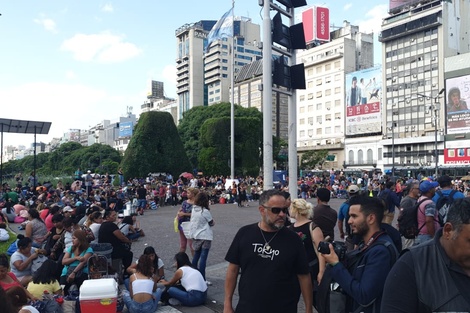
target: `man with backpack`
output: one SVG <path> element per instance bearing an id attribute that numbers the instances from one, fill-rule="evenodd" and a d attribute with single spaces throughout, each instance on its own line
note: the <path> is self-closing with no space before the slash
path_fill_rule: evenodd
<path id="1" fill-rule="evenodd" d="M 389 181 L 385 183 L 385 188 L 379 193 L 378 197 L 383 201 L 385 205 L 385 209 L 384 218 L 382 222 L 391 225 L 394 219 L 395 212 L 395 208 L 400 206 L 400 198 L 396 192 L 396 185 L 393 181 Z"/>
<path id="2" fill-rule="evenodd" d="M 419 187 L 419 181 L 411 181 L 406 188 L 407 194 L 401 201 L 400 204 L 400 209 L 399 222 L 406 223 L 402 219 L 404 212 L 408 213 L 410 211 L 416 206 L 420 194 Z M 415 241 L 414 238 L 407 238 L 405 237 L 404 247 L 405 249 L 413 246 Z M 418 218 L 417 217 L 417 211 L 415 211 L 415 215 L 414 219 Z M 403 235 L 405 234 L 400 234 Z"/>
<path id="3" fill-rule="evenodd" d="M 436 203 L 436 208 L 439 213 L 439 222 L 442 227 L 444 225 L 447 213 L 452 203 L 457 199 L 465 197 L 463 193 L 453 188 L 452 179 L 447 175 L 443 175 L 439 177 L 438 182 L 441 190 L 437 190 L 432 200 Z"/>
<path id="4" fill-rule="evenodd" d="M 436 191 L 436 187 L 439 186 L 439 183 L 434 181 L 429 180 L 425 180 L 420 182 L 419 189 L 422 195 L 418 200 L 419 206 L 417 212 L 417 223 L 419 232 L 415 241 L 415 245 L 417 245 L 433 238 L 436 232 L 440 227 L 438 219 L 438 212 L 436 209 L 436 204 L 432 201 L 433 195 L 434 197 Z"/>
<path id="5" fill-rule="evenodd" d="M 391 237 L 381 227 L 384 211 L 383 203 L 379 199 L 366 196 L 358 196 L 350 199 L 349 217 L 348 221 L 354 235 L 360 237 L 361 242 L 356 249 L 346 254 L 345 260 L 340 260 L 332 244 L 329 244 L 329 253 L 320 253 L 328 265 L 319 287 L 318 297 L 319 313 L 332 312 L 333 306 L 341 311 L 333 312 L 353 312 L 376 313 L 381 312 L 380 307 L 383 289 L 387 276 L 398 256 L 398 252 L 394 245 Z M 346 303 L 341 309 L 338 305 L 341 301 L 333 300 L 332 295 L 339 296 Z"/>

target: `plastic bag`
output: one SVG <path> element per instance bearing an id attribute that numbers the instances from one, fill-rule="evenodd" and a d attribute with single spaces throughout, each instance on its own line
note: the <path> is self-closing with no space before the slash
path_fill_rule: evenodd
<path id="1" fill-rule="evenodd" d="M 174 231 L 177 233 L 179 231 L 178 224 L 178 217 L 175 217 L 174 222 Z"/>

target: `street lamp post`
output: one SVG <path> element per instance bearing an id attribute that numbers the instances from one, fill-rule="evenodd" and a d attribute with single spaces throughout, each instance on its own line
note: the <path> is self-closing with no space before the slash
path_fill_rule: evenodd
<path id="1" fill-rule="evenodd" d="M 442 88 L 437 95 L 433 98 L 434 102 L 428 107 L 431 111 L 432 116 L 432 120 L 434 124 L 434 154 L 435 168 L 434 179 L 437 179 L 438 173 L 438 156 L 439 158 L 438 145 L 437 137 L 438 131 L 438 115 L 439 105 L 438 107 L 439 102 L 438 101 L 440 97 L 445 90 L 445 88 Z M 416 95 L 430 99 L 431 97 L 419 93 Z"/>
<path id="2" fill-rule="evenodd" d="M 388 129 L 392 132 L 392 178 L 396 177 L 395 176 L 395 142 L 394 137 L 395 139 L 394 130 L 396 126 L 396 122 L 394 122 L 392 121 L 391 125 Z"/>

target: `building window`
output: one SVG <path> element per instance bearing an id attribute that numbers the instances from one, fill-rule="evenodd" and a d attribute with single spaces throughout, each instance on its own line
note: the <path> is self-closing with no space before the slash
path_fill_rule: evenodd
<path id="1" fill-rule="evenodd" d="M 335 94 L 337 94 L 341 93 L 341 87 L 335 87 Z"/>
<path id="2" fill-rule="evenodd" d="M 330 83 L 331 81 L 331 76 L 327 76 L 326 78 L 325 76 L 325 83 Z"/>
<path id="3" fill-rule="evenodd" d="M 338 99 L 336 100 L 335 101 L 335 106 L 337 107 L 341 105 L 341 101 Z"/>
<path id="4" fill-rule="evenodd" d="M 327 89 L 326 91 L 325 89 L 325 96 L 330 96 L 331 94 L 331 89 Z"/>
<path id="5" fill-rule="evenodd" d="M 378 161 L 381 161 L 382 159 L 382 148 L 378 148 Z"/>
<path id="6" fill-rule="evenodd" d="M 309 125 L 313 125 L 313 117 L 309 117 L 308 120 Z"/>
<path id="7" fill-rule="evenodd" d="M 299 97 L 299 101 L 304 101 L 305 99 L 305 95 L 302 95 Z"/>
<path id="8" fill-rule="evenodd" d="M 313 88 L 313 81 L 309 81 L 307 84 L 307 88 L 310 88 L 308 89 Z"/>
<path id="9" fill-rule="evenodd" d="M 322 79 L 317 79 L 316 82 L 317 87 L 318 86 L 322 85 Z"/>
<path id="10" fill-rule="evenodd" d="M 339 112 L 335 113 L 335 119 L 339 120 L 340 118 L 341 120 L 341 114 L 342 113 Z"/>
<path id="11" fill-rule="evenodd" d="M 317 74 L 322 72 L 322 66 L 317 66 L 316 68 L 316 72 Z"/>
<path id="12" fill-rule="evenodd" d="M 373 160 L 373 153 L 372 149 L 368 149 L 367 152 L 367 162 L 368 164 L 372 164 Z"/>
<path id="13" fill-rule="evenodd" d="M 309 93 L 308 96 L 308 100 L 314 99 L 313 98 L 313 93 Z"/>
<path id="14" fill-rule="evenodd" d="M 341 75 L 340 74 L 336 74 L 335 77 L 335 81 L 340 81 L 341 79 Z"/>
<path id="15" fill-rule="evenodd" d="M 313 112 L 314 110 L 314 106 L 313 105 L 309 105 L 308 108 L 308 112 Z"/>
<path id="16" fill-rule="evenodd" d="M 325 130 L 325 134 L 331 134 L 331 127 L 326 127 Z"/>
<path id="17" fill-rule="evenodd" d="M 309 68 L 307 72 L 307 76 L 313 76 L 313 68 Z"/>
<path id="18" fill-rule="evenodd" d="M 317 91 L 316 96 L 316 98 L 318 98 L 322 97 L 322 91 Z"/>
<path id="19" fill-rule="evenodd" d="M 337 125 L 335 127 L 335 134 L 339 134 L 341 131 L 341 126 Z"/>
<path id="20" fill-rule="evenodd" d="M 331 121 L 331 114 L 327 114 L 326 116 L 325 114 L 325 120 L 327 121 Z"/>
<path id="21" fill-rule="evenodd" d="M 299 120 L 299 124 L 302 125 L 306 124 L 305 123 L 305 119 L 303 118 Z"/>
<path id="22" fill-rule="evenodd" d="M 360 150 L 358 150 L 358 164 L 363 164 L 363 152 L 360 148 Z"/>
<path id="23" fill-rule="evenodd" d="M 322 103 L 317 103 L 316 106 L 317 111 L 318 110 L 322 110 Z"/>
<path id="24" fill-rule="evenodd" d="M 301 113 L 305 113 L 305 108 L 306 107 L 302 106 L 299 108 L 299 112 Z"/>
<path id="25" fill-rule="evenodd" d="M 322 116 L 320 115 L 321 116 L 317 116 L 316 119 L 317 123 L 320 123 L 321 125 L 322 121 Z"/>
<path id="26" fill-rule="evenodd" d="M 311 137 L 313 136 L 313 129 L 309 129 L 308 132 L 308 136 Z"/>
<path id="27" fill-rule="evenodd" d="M 316 133 L 316 135 L 322 135 L 322 128 L 317 128 Z"/>
<path id="28" fill-rule="evenodd" d="M 325 67 L 325 71 L 327 71 L 331 70 L 331 64 L 326 64 Z"/>
<path id="29" fill-rule="evenodd" d="M 334 65 L 335 69 L 336 69 L 340 68 L 341 64 L 341 62 L 340 61 L 336 61 L 335 63 L 334 61 Z"/>
<path id="30" fill-rule="evenodd" d="M 354 152 L 351 150 L 349 150 L 348 155 L 348 159 L 351 166 L 354 162 Z"/>
<path id="31" fill-rule="evenodd" d="M 305 131 L 303 130 L 301 130 L 299 134 L 301 138 L 302 137 L 305 137 Z"/>

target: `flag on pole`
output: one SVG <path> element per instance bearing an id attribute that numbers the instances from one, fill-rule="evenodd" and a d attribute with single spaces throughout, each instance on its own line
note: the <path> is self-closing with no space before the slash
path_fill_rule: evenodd
<path id="1" fill-rule="evenodd" d="M 224 14 L 217 22 L 212 28 L 208 36 L 208 40 L 206 48 L 206 52 L 207 52 L 210 46 L 213 41 L 221 39 L 225 37 L 231 37 L 233 34 L 233 19 L 232 12 L 233 8 L 232 8 Z"/>

